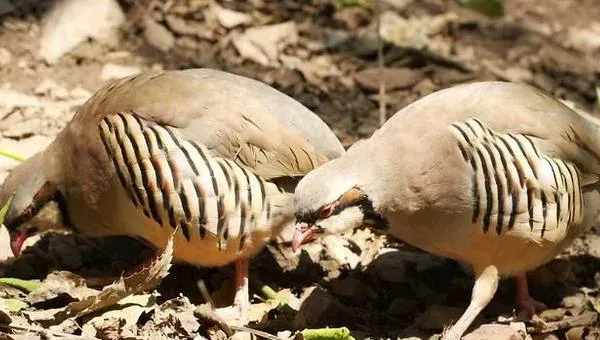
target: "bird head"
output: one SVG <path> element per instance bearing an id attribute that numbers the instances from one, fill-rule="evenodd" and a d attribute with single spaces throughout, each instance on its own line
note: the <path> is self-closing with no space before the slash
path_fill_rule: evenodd
<path id="1" fill-rule="evenodd" d="M 297 185 L 294 195 L 294 205 L 296 221 L 295 230 L 292 242 L 292 248 L 295 252 L 301 245 L 310 241 L 320 234 L 338 234 L 366 224 L 379 228 L 385 227 L 387 223 L 383 217 L 375 212 L 372 201 L 353 176 L 340 170 L 336 165 L 338 160 L 334 160 L 308 173 Z"/>
<path id="2" fill-rule="evenodd" d="M 40 153 L 30 158 L 13 169 L 2 185 L 0 192 L 0 223 L 4 224 L 9 232 L 11 250 L 15 256 L 19 256 L 23 244 L 27 238 L 41 231 L 53 229 L 64 229 L 63 214 L 64 207 L 62 196 L 53 183 L 48 180 L 44 172 L 44 156 Z"/>

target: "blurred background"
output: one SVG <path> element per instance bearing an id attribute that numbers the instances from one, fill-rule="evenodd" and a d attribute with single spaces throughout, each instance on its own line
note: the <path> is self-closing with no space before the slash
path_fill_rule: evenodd
<path id="1" fill-rule="evenodd" d="M 596 0 L 296 0 L 213 1 L 207 0 L 0 0 L 0 148 L 29 156 L 45 147 L 93 92 L 114 79 L 147 70 L 211 67 L 258 79 L 290 95 L 321 116 L 346 146 L 370 135 L 396 111 L 428 93 L 460 83 L 487 80 L 523 82 L 545 90 L 571 106 L 595 114 L 600 114 L 600 2 Z M 462 311 L 473 281 L 455 262 L 402 251 L 402 246 L 368 231 L 361 231 L 346 239 L 331 239 L 307 247 L 308 254 L 293 255 L 288 248 L 272 244 L 254 264 L 268 269 L 260 278 L 299 292 L 317 282 L 326 288 L 311 309 L 300 325 L 351 325 L 356 334 L 392 336 L 439 333 L 447 317 Z M 532 274 L 538 298 L 558 308 L 548 318 L 556 321 L 568 316 L 577 316 L 600 305 L 594 295 L 599 275 L 600 237 L 590 233 L 577 241 L 562 257 Z M 37 277 L 57 267 L 80 271 L 98 262 L 79 254 L 73 255 L 73 245 L 84 245 L 73 239 L 61 245 L 47 238 L 38 245 L 46 255 L 13 271 L 14 276 Z M 486 320 L 496 320 L 501 313 L 511 313 L 513 286 L 502 285 L 496 302 L 487 309 Z M 534 339 L 560 339 L 577 324 L 567 324 L 556 335 L 550 331 Z M 17 162 L 0 157 L 0 182 Z M 169 289 L 168 282 L 162 286 L 164 296 L 175 296 L 184 288 Z M 290 329 L 290 325 L 268 325 L 272 331 Z M 8 247 L 0 246 L 0 257 L 9 258 Z M 189 276 L 189 269 L 174 269 L 174 275 L 184 273 Z M 3 228 L 0 242 L 8 244 Z M 581 328 L 576 335 L 583 339 Z"/>

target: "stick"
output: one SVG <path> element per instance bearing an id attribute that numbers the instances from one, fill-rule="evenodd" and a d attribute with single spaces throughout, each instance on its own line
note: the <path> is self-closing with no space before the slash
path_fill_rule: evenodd
<path id="1" fill-rule="evenodd" d="M 22 162 L 26 160 L 28 158 L 26 157 L 10 151 L 2 149 L 0 149 L 0 155 L 10 158 L 17 161 Z"/>

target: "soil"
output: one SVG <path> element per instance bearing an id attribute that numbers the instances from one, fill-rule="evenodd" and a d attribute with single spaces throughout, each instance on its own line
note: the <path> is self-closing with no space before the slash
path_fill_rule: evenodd
<path id="1" fill-rule="evenodd" d="M 450 0 L 386 1 L 376 10 L 359 6 L 341 7 L 342 1 L 327 0 L 220 2 L 221 7 L 251 15 L 253 23 L 227 30 L 205 12 L 209 2 L 174 0 L 164 2 L 124 0 L 119 1 L 127 20 L 115 36 L 105 40 L 87 39 L 54 63 L 45 62 L 38 54 L 45 15 L 53 5 L 52 1 L 12 1 L 13 10 L 0 16 L 0 89 L 20 92 L 43 102 L 40 108 L 0 107 L 0 146 L 29 156 L 44 147 L 66 123 L 79 104 L 108 81 L 100 76 L 108 63 L 142 70 L 212 67 L 258 79 L 288 94 L 319 114 L 346 146 L 371 135 L 380 125 L 379 79 L 385 79 L 385 118 L 428 93 L 460 83 L 491 79 L 526 82 L 595 115 L 600 114 L 596 89 L 600 82 L 600 27 L 600 3 L 594 0 L 503 1 L 505 15 L 494 20 Z M 260 305 L 262 284 L 303 299 L 303 306 L 294 316 L 267 309 L 251 327 L 274 333 L 305 328 L 347 326 L 355 337 L 417 337 L 425 339 L 437 334 L 463 311 L 469 301 L 473 279 L 468 267 L 455 261 L 438 258 L 389 238 L 364 229 L 311 244 L 299 254 L 293 254 L 286 242 L 274 241 L 252 261 L 251 276 L 253 304 Z M 531 294 L 548 306 L 547 323 L 561 323 L 559 329 L 534 327 L 514 303 L 515 289 L 513 280 L 503 280 L 492 303 L 487 307 L 473 327 L 488 323 L 518 330 L 523 320 L 526 332 L 509 333 L 518 338 L 532 335 L 534 339 L 586 338 L 599 333 L 597 316 L 579 324 L 573 318 L 597 312 L 600 283 L 600 237 L 593 231 L 577 240 L 563 255 L 529 275 Z M 55 269 L 69 270 L 88 279 L 88 286 L 104 286 L 152 255 L 155 251 L 129 239 L 87 240 L 75 235 L 48 234 L 17 259 L 8 259 L 0 266 L 4 276 L 39 280 Z M 204 302 L 196 281 L 203 279 L 218 303 L 225 305 L 231 298 L 232 268 L 199 269 L 176 264 L 159 287 L 158 305 L 186 297 L 194 306 Z M 278 48 L 279 58 L 268 66 L 241 56 L 233 41 L 249 27 L 294 21 L 299 39 Z M 426 38 L 408 35 L 406 46 L 397 46 L 388 40 L 382 41 L 383 76 L 376 72 L 379 64 L 376 12 L 389 10 L 409 22 L 409 29 L 426 28 Z M 195 332 L 161 333 L 171 338 L 216 337 L 203 326 Z M 136 336 L 152 334 L 152 316 L 138 319 Z M 167 30 L 169 38 L 149 35 L 147 19 Z M 16 162 L 3 161 L 0 166 L 1 179 Z M 197 30 L 189 32 L 174 23 L 175 18 Z M 22 333 L 1 326 L 8 333 Z M 8 244 L 4 234 L 1 243 Z"/>

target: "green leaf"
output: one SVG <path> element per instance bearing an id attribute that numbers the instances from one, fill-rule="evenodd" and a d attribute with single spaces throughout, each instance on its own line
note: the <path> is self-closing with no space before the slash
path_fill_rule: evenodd
<path id="1" fill-rule="evenodd" d="M 350 334 L 349 328 L 344 327 L 339 328 L 332 328 L 310 329 L 305 329 L 301 332 L 305 340 L 355 340 Z"/>
<path id="2" fill-rule="evenodd" d="M 7 310 L 11 312 L 16 312 L 28 306 L 28 304 L 23 301 L 16 299 L 11 298 L 7 299 L 2 299 L 2 301 Z"/>
<path id="3" fill-rule="evenodd" d="M 504 8 L 502 3 L 498 0 L 458 0 L 461 5 L 463 6 L 479 12 L 493 18 L 500 17 L 504 15 Z"/>
<path id="4" fill-rule="evenodd" d="M 8 285 L 26 292 L 30 292 L 38 288 L 41 284 L 40 280 L 26 280 L 15 278 L 0 278 L 0 284 L 3 284 Z"/>
<path id="5" fill-rule="evenodd" d="M 13 199 L 12 195 L 2 207 L 0 210 L 0 224 L 1 226 L 4 222 L 5 217 L 8 210 L 12 201 L 12 197 Z"/>

